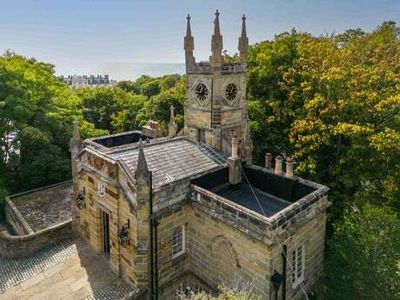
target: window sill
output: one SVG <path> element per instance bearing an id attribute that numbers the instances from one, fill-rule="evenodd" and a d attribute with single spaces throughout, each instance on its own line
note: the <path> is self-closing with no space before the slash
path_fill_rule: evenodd
<path id="1" fill-rule="evenodd" d="M 179 263 L 181 261 L 186 260 L 186 259 L 188 256 L 186 252 L 184 252 L 182 253 L 172 257 L 172 263 Z"/>

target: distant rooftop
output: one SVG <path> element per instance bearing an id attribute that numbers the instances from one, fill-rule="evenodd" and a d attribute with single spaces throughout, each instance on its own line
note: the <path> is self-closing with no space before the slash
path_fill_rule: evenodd
<path id="1" fill-rule="evenodd" d="M 109 75 L 71 75 L 65 76 L 61 75 L 60 78 L 61 79 L 66 82 L 69 86 L 74 87 L 85 87 L 106 86 L 112 86 L 116 84 L 116 81 L 109 78 Z"/>

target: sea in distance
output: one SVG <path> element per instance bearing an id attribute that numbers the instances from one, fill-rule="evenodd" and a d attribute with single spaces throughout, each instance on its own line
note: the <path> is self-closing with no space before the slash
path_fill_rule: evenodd
<path id="1" fill-rule="evenodd" d="M 103 65 L 95 71 L 93 75 L 101 75 L 108 74 L 111 79 L 119 81 L 124 80 L 135 80 L 143 75 L 147 75 L 153 77 L 158 77 L 163 75 L 172 74 L 185 74 L 185 63 L 109 63 Z M 77 74 L 80 75 L 92 75 L 90 74 Z"/>

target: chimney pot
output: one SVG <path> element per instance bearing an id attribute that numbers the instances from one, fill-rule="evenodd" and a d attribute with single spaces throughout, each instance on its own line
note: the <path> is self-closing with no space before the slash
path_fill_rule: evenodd
<path id="1" fill-rule="evenodd" d="M 233 137 L 231 143 L 232 143 L 232 147 L 231 158 L 233 159 L 237 159 L 238 157 L 238 149 L 239 139 L 237 137 Z"/>
<path id="2" fill-rule="evenodd" d="M 286 176 L 289 177 L 293 177 L 294 175 L 293 169 L 294 165 L 294 162 L 292 158 L 288 158 L 286 161 Z"/>
<path id="3" fill-rule="evenodd" d="M 278 155 L 275 159 L 275 169 L 274 173 L 277 174 L 281 174 L 282 172 L 282 157 Z"/>
<path id="4" fill-rule="evenodd" d="M 265 168 L 268 169 L 272 169 L 272 154 L 270 153 L 266 153 L 265 156 Z"/>

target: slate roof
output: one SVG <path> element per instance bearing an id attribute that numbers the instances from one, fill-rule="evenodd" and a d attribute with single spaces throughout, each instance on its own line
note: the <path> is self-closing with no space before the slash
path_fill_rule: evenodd
<path id="1" fill-rule="evenodd" d="M 153 175 L 153 187 L 156 188 L 186 178 L 193 178 L 202 175 L 206 173 L 226 166 L 226 160 L 217 152 L 207 145 L 195 143 L 185 138 L 178 138 L 167 140 L 157 143 L 144 143 L 143 146 L 145 157 L 149 169 Z M 134 175 L 137 167 L 138 153 L 138 148 L 130 148 L 119 151 L 108 153 L 108 156 L 115 160 L 122 160 L 126 165 L 131 173 Z"/>

